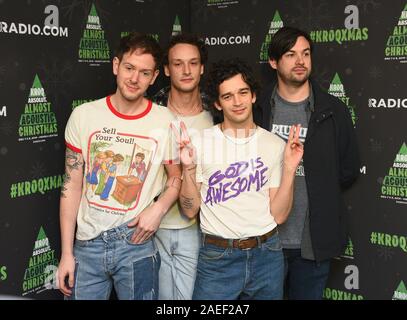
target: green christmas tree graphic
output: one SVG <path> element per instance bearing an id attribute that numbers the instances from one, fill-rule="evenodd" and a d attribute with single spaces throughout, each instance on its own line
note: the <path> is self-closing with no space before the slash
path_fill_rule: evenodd
<path id="1" fill-rule="evenodd" d="M 27 102 L 24 108 L 24 112 L 20 117 L 18 132 L 19 136 L 18 141 L 30 140 L 38 142 L 42 141 L 46 138 L 57 136 L 57 121 L 54 112 L 51 111 L 51 103 L 48 102 L 43 87 L 37 74 L 36 74 L 31 88 Z"/>
<path id="2" fill-rule="evenodd" d="M 108 42 L 105 38 L 104 30 L 102 28 L 99 17 L 94 4 L 92 5 L 88 18 L 86 26 L 83 32 L 83 35 L 80 41 L 78 53 L 79 58 L 79 62 L 99 63 L 103 62 L 106 63 L 110 62 L 110 54 Z"/>
<path id="3" fill-rule="evenodd" d="M 176 35 L 181 33 L 182 31 L 181 25 L 179 20 L 178 15 L 176 15 L 175 20 L 173 26 L 172 32 L 172 36 Z"/>
<path id="4" fill-rule="evenodd" d="M 407 300 L 407 290 L 405 285 L 403 281 L 401 281 L 398 287 L 394 293 L 392 300 Z"/>
<path id="5" fill-rule="evenodd" d="M 350 99 L 346 95 L 344 87 L 338 74 L 339 73 L 336 73 L 331 83 L 329 88 L 328 93 L 338 98 L 347 105 L 348 108 L 351 115 L 352 120 L 354 127 L 357 119 L 354 106 L 350 104 Z"/>
<path id="6" fill-rule="evenodd" d="M 273 18 L 273 19 L 270 23 L 269 31 L 266 35 L 264 42 L 262 44 L 260 51 L 260 63 L 264 63 L 268 62 L 268 48 L 275 33 L 284 25 L 279 13 L 277 9 L 276 11 Z"/>
<path id="7" fill-rule="evenodd" d="M 402 12 L 398 21 L 398 24 L 394 27 L 393 32 L 389 37 L 386 43 L 385 52 L 385 60 L 403 60 L 407 58 L 407 52 L 405 49 L 405 45 L 406 45 L 405 41 L 407 34 L 407 2 Z"/>

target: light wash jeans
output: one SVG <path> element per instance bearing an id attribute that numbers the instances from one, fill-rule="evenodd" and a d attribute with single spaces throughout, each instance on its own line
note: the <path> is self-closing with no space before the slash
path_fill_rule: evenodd
<path id="1" fill-rule="evenodd" d="M 266 241 L 253 249 L 224 248 L 209 244 L 203 244 L 200 250 L 199 255 L 197 271 L 197 276 L 193 296 L 193 300 L 275 300 L 282 299 L 283 295 L 284 260 L 281 243 L 277 232 Z"/>
<path id="2" fill-rule="evenodd" d="M 75 268 L 75 281 L 72 295 L 67 299 L 80 300 L 105 300 L 109 299 L 113 285 L 119 300 L 156 300 L 158 295 L 158 272 L 160 265 L 160 257 L 153 240 L 151 238 L 147 241 L 141 244 L 133 244 L 130 239 L 135 228 L 128 228 L 127 223 L 104 232 L 94 239 L 85 241 L 75 240 L 74 253 L 76 263 Z"/>
<path id="3" fill-rule="evenodd" d="M 196 274 L 196 270 L 199 250 L 199 231 L 196 223 L 189 227 L 181 229 L 159 229 L 156 233 L 155 239 L 161 258 L 161 265 L 159 273 L 159 300 L 190 300 L 192 296 Z"/>

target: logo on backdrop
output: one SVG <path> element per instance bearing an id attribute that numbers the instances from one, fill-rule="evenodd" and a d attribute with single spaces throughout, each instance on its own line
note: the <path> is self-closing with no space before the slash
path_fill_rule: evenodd
<path id="1" fill-rule="evenodd" d="M 81 99 L 77 100 L 73 100 L 71 106 L 72 104 L 72 110 L 79 106 L 80 105 L 93 101 L 95 100 L 93 99 Z"/>
<path id="2" fill-rule="evenodd" d="M 260 53 L 260 58 L 259 62 L 262 63 L 267 63 L 268 61 L 268 48 L 271 42 L 271 40 L 274 35 L 278 30 L 284 26 L 283 22 L 277 9 L 272 20 L 270 23 L 270 26 L 268 32 L 265 37 L 265 39 L 261 46 Z"/>
<path id="3" fill-rule="evenodd" d="M 344 103 L 345 103 L 348 108 L 349 112 L 350 112 L 353 124 L 355 126 L 357 118 L 355 111 L 355 106 L 350 103 L 350 99 L 346 95 L 344 87 L 338 74 L 339 73 L 336 73 L 331 83 L 329 88 L 328 93 L 338 98 Z"/>
<path id="4" fill-rule="evenodd" d="M 355 5 L 349 5 L 345 7 L 344 13 L 349 15 L 344 19 L 344 28 L 333 29 L 323 30 L 315 30 L 310 32 L 310 37 L 314 43 L 319 43 L 336 42 L 341 45 L 343 42 L 358 41 L 364 41 L 368 39 L 368 28 L 366 27 L 360 28 L 359 23 L 359 8 Z"/>
<path id="5" fill-rule="evenodd" d="M 385 56 L 384 60 L 389 60 L 398 61 L 401 63 L 407 63 L 407 2 L 402 12 L 398 22 L 396 26 L 394 27 L 392 35 L 390 35 L 387 41 L 385 49 Z"/>
<path id="6" fill-rule="evenodd" d="M 6 106 L 2 106 L 1 108 L 0 106 L 0 117 L 7 117 L 7 108 Z"/>
<path id="7" fill-rule="evenodd" d="M 214 6 L 218 8 L 218 9 L 230 7 L 228 6 L 232 5 L 239 4 L 239 1 L 235 0 L 208 0 L 207 3 L 207 7 L 212 7 Z"/>
<path id="8" fill-rule="evenodd" d="M 393 295 L 392 300 L 407 300 L 407 290 L 405 285 L 403 281 L 401 281 L 399 285 L 396 290 L 395 290 Z"/>
<path id="9" fill-rule="evenodd" d="M 23 22 L 10 22 L 0 21 L 0 33 L 24 35 L 44 36 L 49 37 L 68 37 L 68 28 L 59 26 L 59 10 L 57 6 L 53 5 L 47 5 L 44 10 L 44 14 L 48 14 L 44 20 L 44 25 L 21 23 Z"/>
<path id="10" fill-rule="evenodd" d="M 5 266 L 0 266 L 0 281 L 3 281 L 7 280 L 7 267 Z"/>
<path id="11" fill-rule="evenodd" d="M 182 32 L 182 28 L 180 23 L 178 15 L 176 15 L 172 30 L 172 36 L 174 36 L 181 33 Z"/>
<path id="12" fill-rule="evenodd" d="M 120 35 L 121 39 L 122 38 L 128 35 L 129 33 L 130 35 L 130 31 L 122 31 Z M 159 34 L 148 34 L 152 37 L 158 42 L 159 40 Z"/>
<path id="13" fill-rule="evenodd" d="M 340 258 L 350 259 L 354 259 L 354 255 L 353 244 L 351 238 L 349 237 L 347 246 L 343 255 L 340 256 Z"/>
<path id="14" fill-rule="evenodd" d="M 42 226 L 41 227 L 34 245 L 33 253 L 29 260 L 28 266 L 24 274 L 24 278 L 22 286 L 22 295 L 24 296 L 30 294 L 39 293 L 45 290 L 55 288 L 55 275 L 58 264 L 58 260 L 55 254 L 55 250 L 52 250 L 48 239 Z"/>
<path id="15" fill-rule="evenodd" d="M 394 109 L 398 109 L 402 108 L 406 109 L 407 107 L 407 98 L 401 99 L 403 98 L 382 98 L 378 99 L 374 98 L 369 98 L 368 103 L 369 108 L 379 108 Z"/>
<path id="16" fill-rule="evenodd" d="M 104 31 L 101 26 L 99 17 L 94 4 L 93 3 L 88 17 L 86 26 L 83 32 L 83 35 L 80 41 L 78 53 L 78 62 L 84 62 L 88 63 L 92 66 L 98 66 L 102 63 L 110 63 L 110 55 L 109 46 L 107 40 L 105 40 L 105 35 Z"/>
<path id="17" fill-rule="evenodd" d="M 389 170 L 388 175 L 385 176 L 382 183 L 381 192 L 381 199 L 391 199 L 396 201 L 396 203 L 407 204 L 407 147 L 404 142 L 394 160 L 393 166 Z"/>
<path id="18" fill-rule="evenodd" d="M 20 118 L 18 132 L 18 141 L 26 141 L 30 140 L 34 143 L 43 142 L 48 138 L 53 137 L 57 137 L 58 135 L 57 121 L 54 112 L 51 111 L 51 103 L 47 101 L 46 96 L 38 75 L 35 76 L 32 87 L 23 113 Z"/>
<path id="19" fill-rule="evenodd" d="M 251 35 L 232 35 L 230 36 L 209 36 L 205 37 L 205 44 L 209 46 L 220 46 L 237 45 L 241 45 L 250 44 L 251 39 Z"/>

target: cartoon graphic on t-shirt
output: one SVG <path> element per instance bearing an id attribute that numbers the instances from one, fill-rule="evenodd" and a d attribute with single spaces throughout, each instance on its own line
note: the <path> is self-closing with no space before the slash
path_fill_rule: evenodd
<path id="1" fill-rule="evenodd" d="M 108 174 L 105 178 L 105 186 L 101 194 L 100 195 L 100 199 L 104 201 L 108 201 L 109 194 L 112 188 L 114 180 L 116 176 L 116 172 L 119 165 L 123 162 L 124 158 L 121 154 L 116 154 L 113 156 L 112 163 L 109 165 L 108 170 Z"/>
<path id="2" fill-rule="evenodd" d="M 87 172 L 86 179 L 86 187 L 88 191 L 89 189 L 89 185 L 91 185 L 92 193 L 94 192 L 96 187 L 98 184 L 98 173 L 100 172 L 102 163 L 106 157 L 105 153 L 103 152 L 98 152 L 94 158 L 91 170 Z"/>
<path id="3" fill-rule="evenodd" d="M 113 128 L 100 131 L 90 137 L 89 150 L 87 161 L 89 168 L 86 177 L 86 194 L 89 205 L 96 208 L 103 208 L 104 212 L 124 215 L 127 211 L 136 207 L 141 193 L 143 184 L 148 174 L 152 159 L 157 147 L 155 140 L 146 137 L 127 135 L 118 132 Z"/>
<path id="4" fill-rule="evenodd" d="M 98 177 L 99 182 L 97 186 L 95 191 L 95 195 L 100 195 L 103 191 L 104 187 L 105 189 L 106 176 L 108 173 L 108 167 L 112 162 L 114 154 L 115 153 L 111 150 L 107 150 L 102 153 L 104 153 L 104 157 L 100 166 L 99 177 Z"/>
<path id="5" fill-rule="evenodd" d="M 144 181 L 146 172 L 146 165 L 144 161 L 145 156 L 144 153 L 140 152 L 138 152 L 135 157 L 134 161 L 131 166 L 131 174 L 137 177 L 140 181 Z"/>

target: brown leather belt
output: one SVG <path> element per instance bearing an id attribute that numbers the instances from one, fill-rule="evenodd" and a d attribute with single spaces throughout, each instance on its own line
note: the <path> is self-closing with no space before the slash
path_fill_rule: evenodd
<path id="1" fill-rule="evenodd" d="M 207 234 L 204 234 L 204 243 L 209 244 L 215 245 L 224 248 L 236 248 L 244 250 L 245 249 L 251 249 L 257 247 L 260 243 L 264 243 L 270 237 L 277 233 L 277 227 L 276 227 L 264 235 L 240 239 L 226 239 Z"/>

